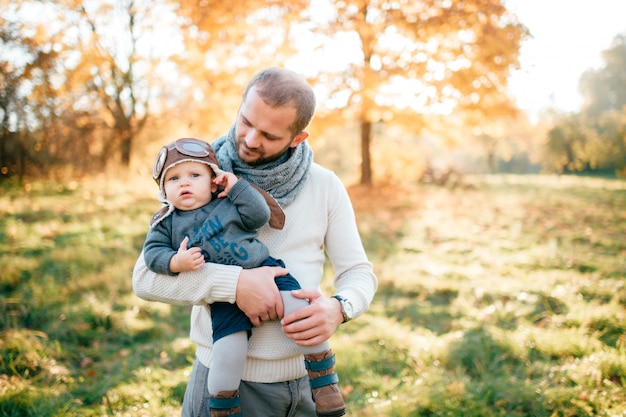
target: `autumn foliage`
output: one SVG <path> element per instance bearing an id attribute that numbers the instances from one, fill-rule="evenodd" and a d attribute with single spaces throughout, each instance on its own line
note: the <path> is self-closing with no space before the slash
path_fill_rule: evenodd
<path id="1" fill-rule="evenodd" d="M 516 108 L 508 93 L 507 84 L 511 71 L 519 67 L 519 48 L 530 33 L 501 0 L 440 1 L 436 0 L 247 1 L 97 0 L 16 1 L 0 0 L 0 149 L 0 178 L 46 177 L 63 178 L 101 172 L 125 172 L 130 168 L 147 166 L 155 148 L 176 137 L 193 136 L 211 140 L 226 131 L 235 117 L 243 88 L 253 73 L 266 66 L 286 66 L 303 74 L 314 85 L 318 99 L 317 115 L 311 127 L 310 143 L 326 163 L 336 152 L 345 156 L 329 168 L 349 171 L 354 180 L 363 184 L 390 180 L 389 165 L 402 170 L 415 179 L 438 164 L 465 171 L 575 171 L 581 166 L 592 170 L 601 167 L 620 172 L 624 146 L 622 101 L 624 84 L 606 77 L 608 73 L 623 74 L 625 66 L 615 48 L 607 51 L 607 72 L 584 77 L 584 90 L 593 96 L 582 124 L 589 132 L 597 132 L 598 141 L 586 134 L 584 147 L 577 138 L 558 139 L 566 127 L 548 137 L 546 132 L 560 122 L 553 120 L 534 128 Z M 600 164 L 598 155 L 617 155 L 616 161 Z M 460 164 L 451 155 L 462 151 L 465 163 Z M 609 99 L 613 115 L 603 112 Z M 577 156 L 566 155 L 572 148 Z"/>
<path id="2" fill-rule="evenodd" d="M 525 29 L 499 0 L 478 0 L 459 2 L 419 1 L 362 1 L 312 2 L 296 0 L 284 2 L 156 1 L 4 1 L 0 37 L 4 53 L 0 58 L 2 81 L 0 163 L 4 176 L 42 176 L 99 172 L 110 166 L 128 168 L 137 152 L 180 133 L 212 139 L 226 130 L 235 116 L 242 88 L 254 71 L 269 65 L 286 65 L 306 75 L 319 93 L 319 130 L 354 122 L 361 149 L 361 183 L 372 182 L 372 146 L 377 124 L 400 126 L 415 138 L 428 126 L 429 115 L 447 115 L 474 125 L 488 113 L 493 117 L 513 114 L 514 110 L 506 93 L 507 76 L 516 67 L 520 44 L 527 34 Z"/>

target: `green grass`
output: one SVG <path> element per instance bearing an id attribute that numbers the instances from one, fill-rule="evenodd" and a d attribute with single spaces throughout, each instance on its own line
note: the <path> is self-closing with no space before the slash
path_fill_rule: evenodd
<path id="1" fill-rule="evenodd" d="M 350 417 L 443 416 L 551 416 L 626 416 L 626 181 L 583 177 L 497 176 L 466 179 L 464 186 L 451 189 L 428 186 L 351 190 L 364 242 L 381 283 L 369 313 L 344 327 L 331 339 Z M 0 187 L 0 416 L 178 416 L 195 349 L 188 338 L 189 308 L 140 301 L 131 291 L 131 270 L 143 243 L 149 215 L 158 208 L 153 183 L 123 184 L 109 178 L 61 185 L 39 182 L 20 187 L 5 182 Z M 329 276 L 323 288 L 331 292 Z"/>

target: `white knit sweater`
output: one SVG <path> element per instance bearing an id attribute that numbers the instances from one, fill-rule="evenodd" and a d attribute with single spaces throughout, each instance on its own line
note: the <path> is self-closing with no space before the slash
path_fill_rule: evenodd
<path id="1" fill-rule="evenodd" d="M 259 238 L 268 246 L 271 255 L 284 261 L 291 274 L 307 289 L 319 289 L 326 252 L 334 268 L 336 293 L 350 300 L 354 308 L 355 318 L 367 311 L 377 287 L 377 279 L 364 251 L 356 225 L 353 209 L 344 186 L 333 172 L 313 163 L 310 175 L 295 201 L 285 208 L 286 222 L 284 230 L 275 230 L 266 226 L 261 229 Z M 197 344 L 197 357 L 205 366 L 210 367 L 212 348 L 212 328 L 208 304 L 217 301 L 235 302 L 236 289 L 240 268 L 208 263 L 198 271 L 182 273 L 177 276 L 157 275 L 146 268 L 142 252 L 138 259 L 133 272 L 133 287 L 136 294 L 143 299 L 178 305 L 192 305 L 190 338 Z M 296 344 L 284 335 L 278 321 L 264 323 L 252 330 L 243 380 L 257 382 L 281 382 L 305 376 L 302 356 Z"/>

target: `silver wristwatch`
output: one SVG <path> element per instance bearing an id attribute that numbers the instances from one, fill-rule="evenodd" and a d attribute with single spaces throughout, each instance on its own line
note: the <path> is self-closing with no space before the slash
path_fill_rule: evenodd
<path id="1" fill-rule="evenodd" d="M 341 296 L 337 295 L 334 295 L 333 298 L 335 298 L 340 302 L 342 311 L 343 319 L 343 323 L 345 323 L 353 319 L 353 307 L 351 303 L 345 298 Z"/>

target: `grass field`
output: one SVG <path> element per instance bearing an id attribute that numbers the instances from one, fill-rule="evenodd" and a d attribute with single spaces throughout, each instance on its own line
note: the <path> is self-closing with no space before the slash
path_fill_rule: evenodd
<path id="1" fill-rule="evenodd" d="M 497 176 L 470 178 L 454 189 L 423 185 L 403 188 L 350 189 L 363 238 L 381 283 L 370 312 L 340 329 L 330 342 L 337 354 L 339 374 L 351 417 L 464 416 L 626 416 L 626 181 L 575 177 Z M 141 301 L 132 293 L 130 275 L 145 235 L 148 217 L 157 207 L 153 183 L 123 185 L 107 178 L 77 183 L 35 183 L 22 187 L 0 183 L 0 416 L 178 416 L 195 349 L 188 339 L 188 308 Z"/>

